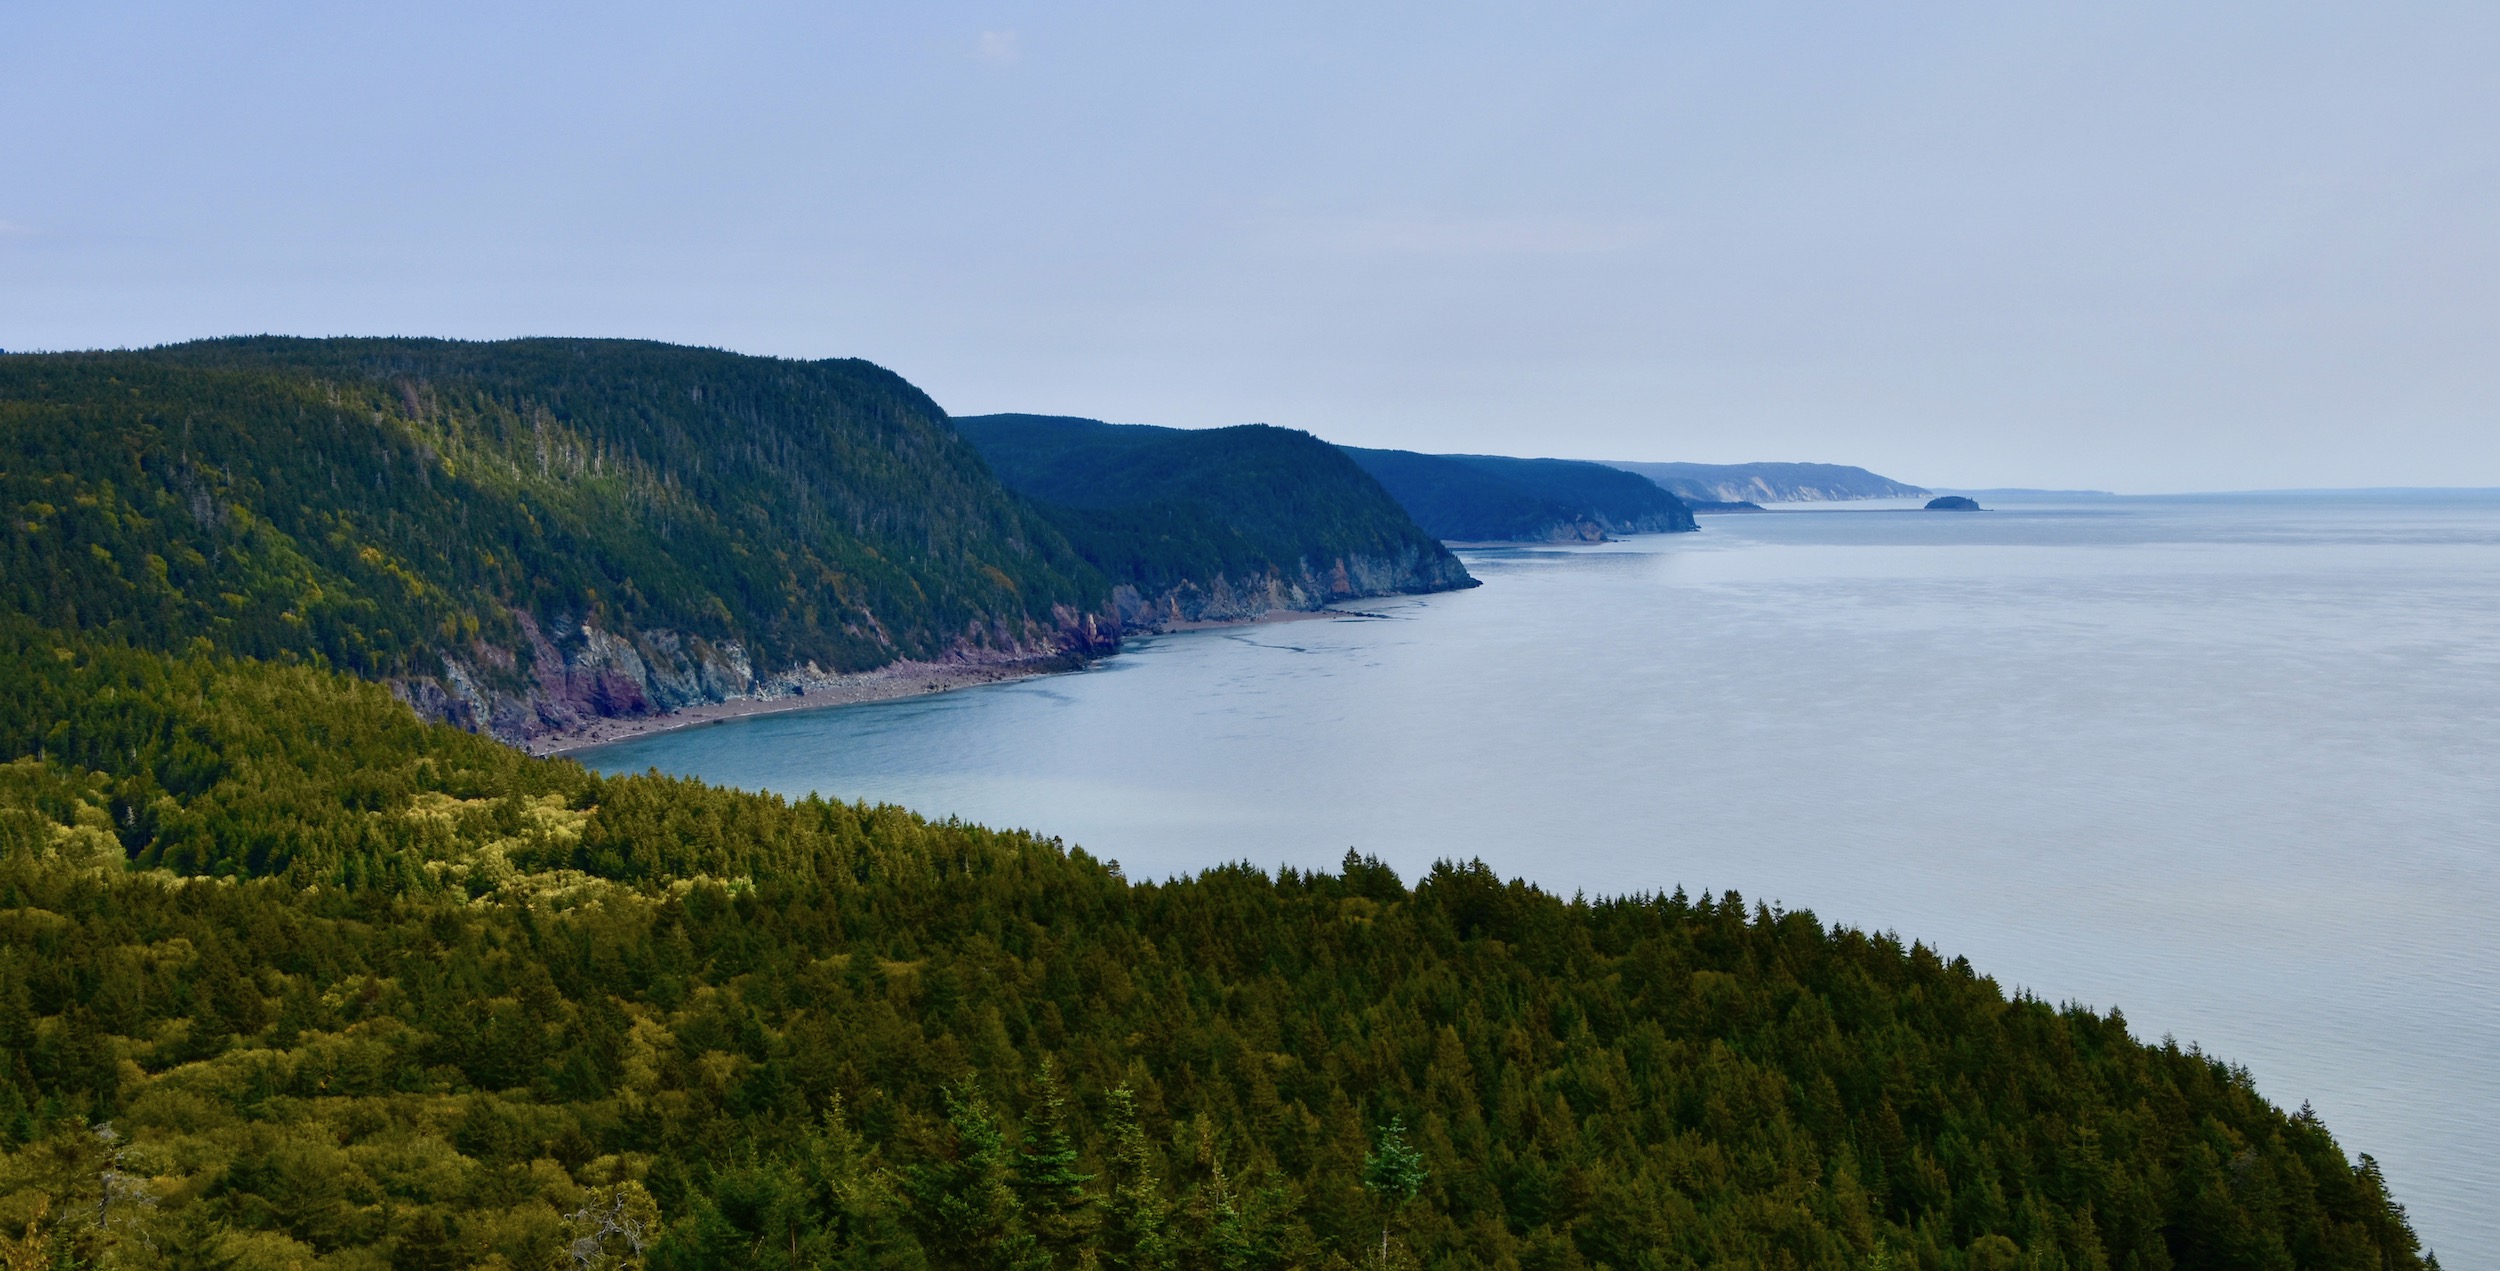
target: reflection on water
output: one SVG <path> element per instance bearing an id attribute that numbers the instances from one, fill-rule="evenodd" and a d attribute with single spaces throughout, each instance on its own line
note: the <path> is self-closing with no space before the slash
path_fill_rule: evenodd
<path id="1" fill-rule="evenodd" d="M 1363 605 L 1368 615 L 1153 638 L 1085 673 L 917 700 L 766 717 L 628 743 L 584 756 L 607 771 L 657 767 L 743 787 L 877 800 L 1060 836 L 1150 877 L 1233 859 L 1329 867 L 1352 845 L 1413 871 L 1437 857 L 1475 857 L 1558 890 L 1724 889 L 1931 942 L 2041 996 L 2123 1008 L 2141 1034 L 2171 1033 L 2247 1065 L 2278 1103 L 2313 1102 L 2350 1149 L 2378 1155 L 2427 1240 L 2452 1265 L 2500 1265 L 2500 700 L 2500 496 L 2314 496 L 2012 504 L 1983 515 L 1844 510 L 1707 518 L 1702 533 L 1599 546 L 1466 552 L 1480 590 Z"/>

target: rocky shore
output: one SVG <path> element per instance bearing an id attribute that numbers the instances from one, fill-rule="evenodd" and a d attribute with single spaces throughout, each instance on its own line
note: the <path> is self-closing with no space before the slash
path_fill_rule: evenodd
<path id="1" fill-rule="evenodd" d="M 519 743 L 532 755 L 558 755 L 655 734 L 752 716 L 926 695 L 979 685 L 1001 683 L 1079 668 L 1083 663 L 1064 655 L 987 661 L 920 662 L 904 661 L 862 672 L 826 676 L 799 683 L 776 695 L 689 704 L 669 711 L 638 716 L 594 716 Z"/>
<path id="2" fill-rule="evenodd" d="M 513 743 L 535 756 L 561 755 L 651 735 L 761 715 L 901 699 L 1080 670 L 1093 658 L 1064 654 L 983 657 L 941 661 L 902 661 L 866 671 L 794 680 L 769 694 L 689 703 L 670 710 L 634 716 L 580 716 L 573 722 Z M 1137 634 L 1251 626 L 1361 615 L 1335 609 L 1272 610 L 1251 617 L 1175 620 Z"/>

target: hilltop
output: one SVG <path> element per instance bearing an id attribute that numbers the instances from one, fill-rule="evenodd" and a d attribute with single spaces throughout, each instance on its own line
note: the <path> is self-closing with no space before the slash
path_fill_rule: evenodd
<path id="1" fill-rule="evenodd" d="M 955 425 L 1010 487 L 1035 500 L 1055 527 L 1118 586 L 1117 609 L 1124 623 L 1147 624 L 1255 617 L 1271 610 L 1308 610 L 1340 599 L 1473 586 L 1462 565 L 1343 453 L 1305 432 L 1262 425 L 1186 430 L 1058 416 L 998 414 L 956 418 Z"/>

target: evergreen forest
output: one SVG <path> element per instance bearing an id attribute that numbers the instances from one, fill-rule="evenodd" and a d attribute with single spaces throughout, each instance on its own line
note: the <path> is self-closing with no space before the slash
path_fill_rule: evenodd
<path id="1" fill-rule="evenodd" d="M 1673 493 L 1644 477 L 1602 464 L 1583 461 L 1472 455 L 1441 455 L 1341 446 L 1342 451 L 1381 483 L 1413 518 L 1437 537 L 1458 541 L 1514 541 L 1591 540 L 1614 534 L 1692 531 L 1697 528 L 1690 509 Z"/>
<path id="2" fill-rule="evenodd" d="M 1199 430 L 1113 424 L 1073 417 L 1001 414 L 956 418 L 956 426 L 1010 487 L 1034 499 L 1086 558 L 1113 579 L 1149 595 L 1208 579 L 1328 573 L 1343 559 L 1401 563 L 1401 590 L 1423 591 L 1473 585 L 1455 557 L 1374 480 L 1336 448 L 1302 431 L 1257 424 Z"/>
<path id="3" fill-rule="evenodd" d="M 1110 587 L 1028 503 L 1004 489 L 931 401 L 896 375 L 861 361 L 793 362 L 636 341 L 301 340 L 263 337 L 206 341 L 141 351 L 0 356 L 0 579 L 7 611 L 157 649 L 210 648 L 258 658 L 303 658 L 365 677 L 436 676 L 448 655 L 516 687 L 551 649 L 521 624 L 567 639 L 587 627 L 733 645 L 765 671 L 809 662 L 838 673 L 973 645 L 1056 644 L 1073 615 L 1102 609 Z"/>

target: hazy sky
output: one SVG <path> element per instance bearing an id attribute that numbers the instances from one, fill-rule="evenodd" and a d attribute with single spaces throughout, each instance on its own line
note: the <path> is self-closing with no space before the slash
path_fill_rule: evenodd
<path id="1" fill-rule="evenodd" d="M 1611 458 L 1852 461 L 1919 484 L 2093 486 L 2131 491 L 2500 481 L 2500 4 L 1660 4 L 124 5 L 11 0 L 0 17 L 0 349 L 133 345 L 228 333 L 643 336 L 795 357 L 864 356 L 899 370 L 957 413 L 1020 409 L 1192 426 L 1266 420 L 1361 444 Z"/>

